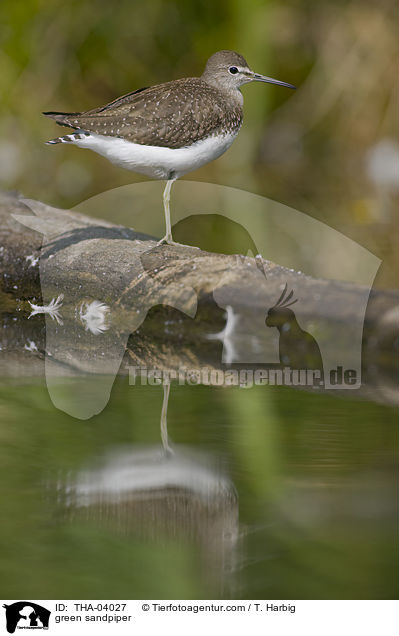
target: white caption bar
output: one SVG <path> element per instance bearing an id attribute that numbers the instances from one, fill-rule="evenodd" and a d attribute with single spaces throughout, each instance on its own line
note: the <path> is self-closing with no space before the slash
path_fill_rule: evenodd
<path id="1" fill-rule="evenodd" d="M 234 633 L 243 633 L 247 630 L 279 636 L 312 636 L 360 633 L 364 636 L 373 636 L 377 633 L 391 634 L 396 624 L 399 607 L 399 601 L 328 601 L 256 600 L 158 601 L 145 599 L 132 601 L 100 600 L 66 600 L 2 601 L 1 633 L 13 633 L 27 636 L 35 630 L 35 636 L 55 634 L 71 634 L 75 636 L 95 634 L 119 635 L 126 634 L 159 633 L 166 635 L 203 636 L 205 628 L 214 633 L 224 633 L 218 630 L 234 629 Z"/>

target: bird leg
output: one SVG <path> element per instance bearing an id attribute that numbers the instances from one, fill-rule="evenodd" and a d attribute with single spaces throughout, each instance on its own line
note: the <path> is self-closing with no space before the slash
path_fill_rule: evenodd
<path id="1" fill-rule="evenodd" d="M 177 242 L 173 240 L 171 228 L 170 211 L 170 194 L 172 185 L 177 178 L 178 177 L 174 177 L 167 180 L 163 195 L 164 210 L 165 214 L 166 230 L 166 235 L 159 241 L 158 241 L 157 245 L 161 245 L 165 244 L 174 245 L 182 247 L 188 247 L 196 249 L 200 249 L 195 246 L 182 244 Z"/>
<path id="2" fill-rule="evenodd" d="M 173 240 L 171 228 L 170 211 L 170 194 L 172 185 L 176 178 L 172 178 L 167 180 L 163 195 L 163 200 L 165 217 L 166 229 L 166 235 L 157 243 L 160 245 L 165 243 L 170 244 L 176 244 Z"/>

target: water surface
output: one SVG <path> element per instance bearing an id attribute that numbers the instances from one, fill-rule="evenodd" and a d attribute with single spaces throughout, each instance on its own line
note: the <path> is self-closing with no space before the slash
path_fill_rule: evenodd
<path id="1" fill-rule="evenodd" d="M 368 402 L 275 387 L 229 388 L 172 385 L 168 413 L 169 434 L 173 453 L 165 456 L 161 443 L 159 424 L 163 396 L 162 387 L 130 386 L 126 377 L 117 378 L 109 404 L 101 414 L 83 422 L 56 410 L 50 401 L 43 379 L 3 379 L 0 392 L 1 444 L 0 456 L 2 520 L 0 538 L 3 548 L 0 564 L 2 595 L 6 598 L 311 598 L 395 598 L 398 593 L 399 551 L 397 537 L 399 512 L 398 409 Z"/>

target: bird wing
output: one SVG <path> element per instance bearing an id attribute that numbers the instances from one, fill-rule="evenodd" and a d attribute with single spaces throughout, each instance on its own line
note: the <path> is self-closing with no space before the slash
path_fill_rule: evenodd
<path id="1" fill-rule="evenodd" d="M 208 85 L 199 78 L 189 78 L 138 90 L 123 96 L 104 106 L 81 113 L 44 113 L 60 124 L 92 133 L 121 138 L 138 144 L 174 148 L 184 147 L 198 140 L 220 132 L 238 132 L 242 119 L 241 105 Z"/>

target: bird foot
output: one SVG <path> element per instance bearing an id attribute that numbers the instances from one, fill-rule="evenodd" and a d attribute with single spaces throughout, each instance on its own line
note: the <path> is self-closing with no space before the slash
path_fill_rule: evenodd
<path id="1" fill-rule="evenodd" d="M 186 247 L 194 249 L 201 249 L 196 246 L 183 244 L 178 242 L 174 241 L 171 236 L 165 235 L 161 240 L 157 242 L 157 246 L 164 245 L 166 244 L 175 246 Z"/>

